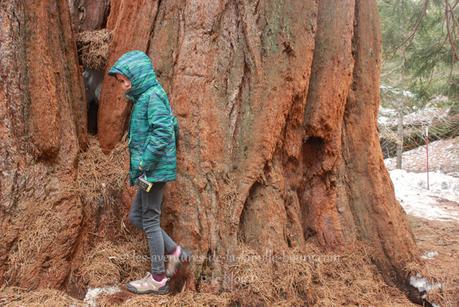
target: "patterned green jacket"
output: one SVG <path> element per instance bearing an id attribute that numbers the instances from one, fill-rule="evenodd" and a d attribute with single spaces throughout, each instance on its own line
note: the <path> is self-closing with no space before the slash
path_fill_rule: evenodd
<path id="1" fill-rule="evenodd" d="M 134 186 L 138 177 L 144 173 L 149 182 L 171 181 L 176 179 L 176 134 L 178 137 L 178 122 L 172 112 L 167 95 L 157 80 L 150 58 L 143 51 L 130 51 L 121 56 L 107 73 L 112 76 L 116 73 L 122 74 L 130 80 L 132 85 L 131 89 L 125 94 L 133 103 L 129 127 L 130 173 L 130 184 Z"/>

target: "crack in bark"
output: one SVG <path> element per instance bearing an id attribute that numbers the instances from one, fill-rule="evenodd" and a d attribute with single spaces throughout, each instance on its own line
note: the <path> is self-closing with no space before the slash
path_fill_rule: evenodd
<path id="1" fill-rule="evenodd" d="M 146 49 L 146 54 L 149 54 L 150 52 L 150 44 L 152 40 L 155 28 L 156 28 L 156 22 L 159 20 L 158 15 L 159 15 L 161 10 L 161 6 L 162 0 L 157 0 L 156 13 L 152 23 L 151 26 L 149 33 L 148 38 Z"/>
<path id="2" fill-rule="evenodd" d="M 243 27 L 242 27 L 246 45 L 249 52 L 251 63 L 255 67 L 254 71 L 258 74 L 260 74 L 261 64 L 261 55 L 257 55 L 256 50 L 261 50 L 261 42 L 260 38 L 259 33 L 256 33 L 257 25 L 255 14 L 258 11 L 255 9 L 251 10 L 254 12 L 248 12 L 246 4 L 244 0 L 239 0 L 236 4 L 236 6 L 239 17 L 242 22 Z M 252 7 L 256 8 L 258 5 L 258 3 Z M 250 17 L 250 13 L 254 16 L 254 18 Z M 242 7 L 242 15 L 241 12 L 241 5 Z"/>

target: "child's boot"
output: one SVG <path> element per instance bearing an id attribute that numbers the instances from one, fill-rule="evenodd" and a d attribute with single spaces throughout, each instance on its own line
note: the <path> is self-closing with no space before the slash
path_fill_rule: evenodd
<path id="1" fill-rule="evenodd" d="M 169 290 L 167 282 L 169 279 L 165 277 L 159 282 L 154 279 L 149 271 L 144 278 L 138 280 L 132 281 L 127 284 L 127 289 L 132 292 L 139 294 L 145 294 L 149 293 L 160 294 L 167 294 Z"/>

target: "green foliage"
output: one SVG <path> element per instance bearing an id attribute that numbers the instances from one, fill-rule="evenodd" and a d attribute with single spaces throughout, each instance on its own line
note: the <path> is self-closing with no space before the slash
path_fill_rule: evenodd
<path id="1" fill-rule="evenodd" d="M 382 83 L 403 90 L 409 90 L 415 94 L 420 105 L 437 95 L 448 96 L 452 104 L 458 102 L 459 76 L 459 71 L 457 67 L 457 42 L 459 7 L 457 0 L 378 0 L 381 22 L 383 46 L 383 60 Z"/>

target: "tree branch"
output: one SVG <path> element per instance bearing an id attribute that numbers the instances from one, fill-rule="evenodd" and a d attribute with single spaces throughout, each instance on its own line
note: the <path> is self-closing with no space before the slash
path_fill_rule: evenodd
<path id="1" fill-rule="evenodd" d="M 419 29 L 423 19 L 426 15 L 427 9 L 429 2 L 429 0 L 424 0 L 423 8 L 421 13 L 419 17 L 418 17 L 416 21 L 413 29 L 406 39 L 396 48 L 395 48 L 394 52 L 398 51 L 400 48 L 409 46 L 413 40 L 416 34 Z"/>
<path id="2" fill-rule="evenodd" d="M 449 0 L 444 0 L 445 6 L 445 15 L 446 25 L 447 35 L 449 42 L 451 46 L 452 59 L 451 64 L 454 65 L 454 64 L 459 58 L 458 53 L 457 55 L 456 43 L 454 19 L 454 13 L 452 8 L 448 1 Z M 450 18 L 453 20 L 452 25 L 450 23 Z M 455 7 L 456 6 L 458 1 L 457 0 L 454 6 Z"/>

